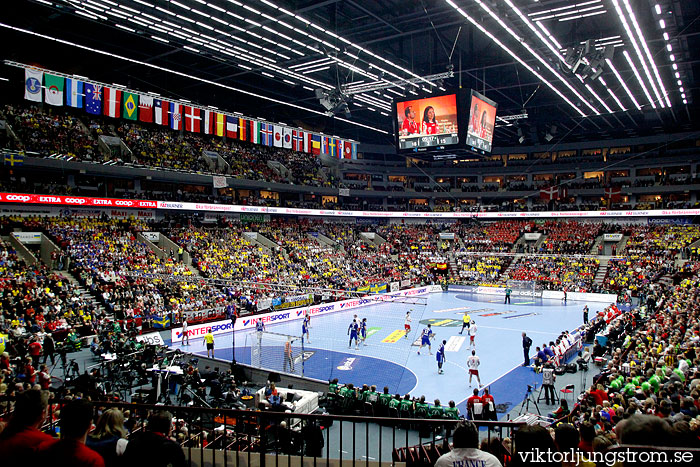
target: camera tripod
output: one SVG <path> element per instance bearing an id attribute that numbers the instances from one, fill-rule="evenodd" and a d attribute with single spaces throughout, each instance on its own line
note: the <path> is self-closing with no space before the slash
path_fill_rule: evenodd
<path id="1" fill-rule="evenodd" d="M 522 415 L 525 411 L 525 413 L 529 413 L 530 409 L 529 408 L 532 403 L 537 411 L 538 415 L 542 415 L 536 401 L 533 396 L 533 385 L 528 385 L 526 396 L 522 403 L 520 408 L 519 415 Z"/>

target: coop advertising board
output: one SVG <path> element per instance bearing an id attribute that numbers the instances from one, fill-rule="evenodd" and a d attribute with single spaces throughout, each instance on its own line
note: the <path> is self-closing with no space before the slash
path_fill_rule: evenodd
<path id="1" fill-rule="evenodd" d="M 312 316 L 354 309 L 384 302 L 391 302 L 406 297 L 423 295 L 429 293 L 442 291 L 440 286 L 426 286 L 385 294 L 362 297 L 331 303 L 325 303 L 292 310 L 273 312 L 242 317 L 236 320 L 235 329 L 230 320 L 224 320 L 189 326 L 187 332 L 190 338 L 203 338 L 209 331 L 214 335 L 224 334 L 236 329 L 236 331 L 254 328 L 259 320 L 267 325 L 303 319 L 307 312 Z M 182 327 L 171 329 L 171 339 L 174 343 L 182 338 Z"/>
<path id="2" fill-rule="evenodd" d="M 563 211 L 533 212 L 424 212 L 332 210 L 233 205 L 145 200 L 139 200 L 51 195 L 42 195 L 15 193 L 0 193 L 0 202 L 21 205 L 49 205 L 79 207 L 117 207 L 127 209 L 152 210 L 152 209 L 226 213 L 256 213 L 288 215 L 335 217 L 376 218 L 405 218 L 448 219 L 476 218 L 487 219 L 519 219 L 538 218 L 542 219 L 559 218 L 624 218 L 647 217 L 684 217 L 700 215 L 700 209 L 629 210 L 609 211 Z"/>

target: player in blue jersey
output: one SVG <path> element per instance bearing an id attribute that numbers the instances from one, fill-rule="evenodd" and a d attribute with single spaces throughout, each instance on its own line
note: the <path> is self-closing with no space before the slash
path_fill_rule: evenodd
<path id="1" fill-rule="evenodd" d="M 360 323 L 360 335 L 363 345 L 367 345 L 365 341 L 366 340 L 367 326 L 366 318 L 363 318 L 361 322 Z"/>
<path id="2" fill-rule="evenodd" d="M 359 345 L 358 334 L 359 326 L 356 320 L 354 318 L 353 321 L 349 326 L 348 330 L 348 334 L 350 337 L 349 343 L 349 347 L 347 348 L 351 348 L 353 340 L 355 341 L 356 349 L 357 350 L 359 349 Z"/>
<path id="3" fill-rule="evenodd" d="M 438 374 L 443 374 L 443 370 L 442 367 L 445 360 L 445 346 L 447 341 L 443 339 L 442 343 L 436 353 L 436 358 L 438 366 Z"/>
<path id="4" fill-rule="evenodd" d="M 263 321 L 259 318 L 256 322 L 256 332 L 258 340 L 260 346 L 262 339 L 262 333 L 264 332 L 265 328 Z"/>
<path id="5" fill-rule="evenodd" d="M 426 328 L 422 331 L 421 336 L 421 343 L 419 348 L 417 354 L 420 355 L 420 351 L 423 346 L 427 345 L 429 349 L 429 354 L 432 355 L 430 339 L 434 337 L 434 333 L 432 331 L 431 326 L 429 323 Z"/>
<path id="6" fill-rule="evenodd" d="M 302 341 L 304 337 L 304 335 L 306 335 L 307 341 L 308 342 L 305 342 L 310 344 L 309 327 L 309 320 L 306 320 L 308 316 L 304 318 L 302 325 Z"/>

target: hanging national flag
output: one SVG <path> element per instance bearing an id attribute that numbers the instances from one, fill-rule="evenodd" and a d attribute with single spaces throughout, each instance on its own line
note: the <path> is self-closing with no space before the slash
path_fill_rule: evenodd
<path id="1" fill-rule="evenodd" d="M 247 119 L 238 117 L 238 137 L 241 141 L 245 141 L 248 136 L 248 120 Z"/>
<path id="2" fill-rule="evenodd" d="M 273 145 L 276 147 L 283 147 L 283 142 L 282 127 L 277 125 L 274 125 L 274 138 Z"/>
<path id="3" fill-rule="evenodd" d="M 336 139 L 328 137 L 328 154 L 332 156 L 333 157 L 337 157 L 336 149 L 337 147 Z"/>
<path id="4" fill-rule="evenodd" d="M 36 102 L 42 102 L 42 92 L 43 71 L 41 71 L 25 68 L 25 99 Z"/>
<path id="5" fill-rule="evenodd" d="M 223 137 L 226 133 L 226 122 L 227 116 L 223 114 L 217 113 L 216 115 L 215 130 L 215 134 L 218 136 Z"/>
<path id="6" fill-rule="evenodd" d="M 66 95 L 66 104 L 71 107 L 78 108 L 83 108 L 83 96 L 84 98 L 83 82 L 75 79 L 67 78 L 66 81 L 66 87 L 65 91 Z"/>
<path id="7" fill-rule="evenodd" d="M 309 132 L 304 132 L 304 138 L 303 136 L 304 142 L 304 152 L 308 153 L 312 153 L 313 145 L 313 134 Z"/>
<path id="8" fill-rule="evenodd" d="M 44 75 L 45 91 L 45 103 L 55 106 L 63 106 L 64 104 L 63 100 L 64 88 L 64 78 L 62 77 L 46 74 Z"/>
<path id="9" fill-rule="evenodd" d="M 358 159 L 357 158 L 357 143 L 353 142 L 352 145 L 352 154 L 351 158 L 354 160 Z"/>
<path id="10" fill-rule="evenodd" d="M 202 127 L 203 133 L 211 135 L 214 134 L 215 126 L 214 124 L 217 113 L 210 110 L 205 109 L 203 112 L 203 125 Z"/>
<path id="11" fill-rule="evenodd" d="M 261 144 L 268 146 L 273 146 L 273 127 L 272 123 L 262 123 L 261 128 Z"/>
<path id="12" fill-rule="evenodd" d="M 321 136 L 319 135 L 313 134 L 312 137 L 312 154 L 316 155 L 320 155 L 321 151 Z"/>
<path id="13" fill-rule="evenodd" d="M 153 121 L 153 115 L 154 97 L 147 95 L 141 95 L 139 99 L 139 108 L 138 115 L 140 121 L 152 123 Z"/>
<path id="14" fill-rule="evenodd" d="M 292 149 L 292 129 L 288 127 L 284 127 L 283 130 L 283 147 L 288 149 Z"/>
<path id="15" fill-rule="evenodd" d="M 336 153 L 336 157 L 340 159 L 344 158 L 344 146 L 346 142 L 342 140 L 337 140 Z"/>
<path id="16" fill-rule="evenodd" d="M 299 130 L 293 130 L 293 143 L 292 147 L 294 151 L 299 151 L 300 153 L 303 149 L 304 140 L 303 135 L 303 131 Z"/>
<path id="17" fill-rule="evenodd" d="M 619 187 L 610 187 L 604 189 L 605 198 L 609 199 L 613 202 L 618 202 L 622 199 L 621 192 L 621 188 Z"/>
<path id="18" fill-rule="evenodd" d="M 123 118 L 130 120 L 136 121 L 138 113 L 138 107 L 139 95 L 128 92 L 124 92 L 123 114 Z"/>
<path id="19" fill-rule="evenodd" d="M 261 136 L 262 122 L 254 120 L 252 121 L 251 122 L 251 142 L 258 144 L 261 144 Z"/>
<path id="20" fill-rule="evenodd" d="M 238 128 L 239 118 L 232 116 L 226 116 L 226 134 L 227 138 L 238 138 Z"/>
<path id="21" fill-rule="evenodd" d="M 85 106 L 86 112 L 91 114 L 98 115 L 102 114 L 102 103 L 103 95 L 102 97 L 103 90 L 102 86 L 98 85 L 89 83 L 84 83 L 85 99 Z"/>
<path id="22" fill-rule="evenodd" d="M 344 142 L 343 158 L 346 159 L 352 159 L 352 145 L 354 144 L 348 141 Z"/>
<path id="23" fill-rule="evenodd" d="M 540 190 L 540 198 L 544 200 L 551 200 L 558 199 L 559 197 L 559 191 L 557 187 L 553 186 L 545 188 L 544 188 Z"/>
<path id="24" fill-rule="evenodd" d="M 120 118 L 121 103 L 122 91 L 118 89 L 106 87 L 104 89 L 105 96 L 104 97 L 104 106 L 103 111 L 104 115 L 116 118 Z"/>
<path id="25" fill-rule="evenodd" d="M 321 154 L 328 155 L 329 153 L 329 137 L 323 136 L 321 139 Z"/>
<path id="26" fill-rule="evenodd" d="M 169 125 L 169 120 L 168 116 L 169 114 L 169 103 L 166 101 L 158 99 L 154 99 L 154 123 L 161 125 Z"/>
<path id="27" fill-rule="evenodd" d="M 201 110 L 198 108 L 189 106 L 185 106 L 185 130 L 191 132 L 195 132 L 199 133 L 201 125 Z"/>
<path id="28" fill-rule="evenodd" d="M 169 125 L 171 129 L 176 130 L 182 130 L 182 108 L 181 104 L 172 102 L 169 105 Z"/>
<path id="29" fill-rule="evenodd" d="M 24 161 L 24 154 L 20 153 L 6 153 L 4 156 L 4 165 L 8 165 L 13 167 L 18 166 L 22 166 Z"/>

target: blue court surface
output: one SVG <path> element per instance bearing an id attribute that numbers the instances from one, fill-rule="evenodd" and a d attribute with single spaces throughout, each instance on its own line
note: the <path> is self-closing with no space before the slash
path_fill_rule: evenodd
<path id="1" fill-rule="evenodd" d="M 497 296 L 445 292 L 427 295 L 427 304 L 386 303 L 311 318 L 310 343 L 305 345 L 304 375 L 319 380 L 337 379 L 342 383 L 377 385 L 379 392 L 387 385 L 392 394 L 425 395 L 430 402 L 437 397 L 444 406 L 453 399 L 465 413 L 466 399 L 477 385 L 475 377 L 470 387 L 466 361 L 471 352 L 467 331 L 460 335 L 463 314 L 468 313 L 476 324 L 475 351 L 481 362 L 479 369 L 482 385 L 488 386 L 498 405 L 508 410 L 523 401 L 527 384 L 540 383 L 542 377 L 528 368 L 523 368 L 522 331 L 534 340 L 530 356 L 535 354 L 535 347 L 555 339 L 561 331 L 574 329 L 582 323 L 582 309 L 587 303 L 592 316 L 609 304 L 592 302 L 548 300 L 514 296 L 510 305 Z M 356 313 L 360 319 L 367 318 L 369 333 L 364 346 L 348 348 L 348 327 Z M 236 360 L 247 365 L 251 360 L 250 344 L 256 339 L 254 331 L 236 331 Z M 231 333 L 216 336 L 216 358 L 230 361 L 232 356 Z M 302 320 L 265 326 L 267 331 L 300 336 Z M 432 342 L 432 356 L 425 347 L 418 356 L 416 343 L 429 322 L 436 336 Z M 444 374 L 439 374 L 435 354 L 441 340 L 447 340 Z M 207 355 L 202 339 L 193 340 L 184 350 L 202 355 Z M 410 309 L 412 317 L 412 328 L 407 339 L 404 333 L 404 317 Z M 171 347 L 181 348 L 178 342 Z"/>

